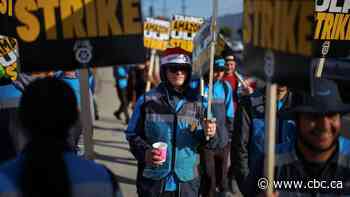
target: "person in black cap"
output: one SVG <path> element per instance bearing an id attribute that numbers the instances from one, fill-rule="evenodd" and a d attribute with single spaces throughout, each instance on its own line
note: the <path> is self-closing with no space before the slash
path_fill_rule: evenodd
<path id="1" fill-rule="evenodd" d="M 297 124 L 297 141 L 289 146 L 290 150 L 286 153 L 276 155 L 275 172 L 275 182 L 281 180 L 282 186 L 273 188 L 276 190 L 275 195 L 282 196 L 317 196 L 321 194 L 325 196 L 342 196 L 350 194 L 350 141 L 340 136 L 341 126 L 341 116 L 350 112 L 350 106 L 343 103 L 339 95 L 337 85 L 332 81 L 321 79 L 316 79 L 314 86 L 314 95 L 310 95 L 304 94 L 298 105 L 291 109 L 286 111 L 281 115 L 290 115 L 295 117 Z M 263 165 L 256 165 L 260 167 L 256 169 L 250 174 L 245 186 L 244 193 L 247 196 L 256 196 L 259 192 L 262 196 L 266 185 L 260 182 L 266 182 L 262 177 Z M 287 180 L 292 186 L 285 188 Z"/>

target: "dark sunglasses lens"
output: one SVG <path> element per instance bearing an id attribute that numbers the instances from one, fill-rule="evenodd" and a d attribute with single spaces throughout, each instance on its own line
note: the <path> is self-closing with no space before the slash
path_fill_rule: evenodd
<path id="1" fill-rule="evenodd" d="M 186 71 L 187 69 L 187 67 L 182 65 L 175 65 L 177 66 L 173 65 L 175 66 L 170 66 L 169 69 L 170 72 L 175 73 L 179 71 Z"/>

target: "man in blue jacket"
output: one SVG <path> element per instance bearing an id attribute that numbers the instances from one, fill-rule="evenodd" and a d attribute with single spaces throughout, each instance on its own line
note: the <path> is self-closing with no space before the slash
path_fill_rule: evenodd
<path id="1" fill-rule="evenodd" d="M 115 79 L 116 85 L 117 95 L 119 99 L 120 103 L 119 108 L 113 113 L 115 117 L 119 120 L 121 120 L 121 116 L 120 118 L 121 113 L 123 113 L 125 118 L 125 123 L 128 124 L 129 118 L 128 107 L 129 103 L 128 98 L 128 70 L 127 66 L 123 65 L 118 65 L 113 67 L 113 74 Z"/>
<path id="2" fill-rule="evenodd" d="M 161 60 L 160 74 L 162 82 L 156 87 L 145 94 L 138 99 L 133 114 L 126 131 L 126 136 L 129 142 L 131 151 L 138 162 L 137 189 L 139 196 L 144 197 L 162 197 L 166 196 L 173 197 L 177 196 L 186 197 L 191 197 L 198 196 L 199 183 L 198 162 L 198 154 L 197 150 L 200 144 L 206 142 L 206 136 L 211 137 L 207 143 L 215 143 L 216 123 L 204 120 L 202 125 L 203 111 L 198 94 L 193 94 L 189 86 L 191 78 L 191 61 L 190 54 L 180 48 L 169 48 L 163 54 Z M 165 142 L 167 145 L 165 162 L 160 150 L 152 147 L 155 142 Z"/>
<path id="3" fill-rule="evenodd" d="M 232 139 L 232 146 L 231 155 L 233 163 L 231 164 L 233 169 L 233 175 L 237 181 L 239 187 L 241 188 L 244 181 L 248 175 L 250 170 L 261 160 L 264 155 L 265 149 L 265 105 L 265 88 L 254 91 L 251 95 L 241 97 L 238 107 L 237 117 L 235 123 L 234 133 Z M 295 120 L 288 117 L 278 117 L 276 125 L 276 149 L 278 153 L 283 153 L 287 150 L 286 144 L 295 141 Z M 290 107 L 291 107 L 297 98 L 286 86 L 278 85 L 277 92 L 277 105 L 278 111 L 281 111 Z"/>
<path id="4" fill-rule="evenodd" d="M 275 161 L 275 180 L 280 182 L 282 185 L 275 184 L 275 190 L 277 190 L 279 196 L 311 196 L 350 196 L 350 140 L 340 137 L 341 125 L 341 116 L 350 112 L 350 106 L 342 103 L 337 86 L 333 81 L 322 79 L 316 79 L 315 84 L 314 95 L 304 94 L 298 105 L 282 114 L 293 116 L 297 124 L 296 141 L 286 144 L 287 150 L 283 153 L 277 153 Z M 255 196 L 259 194 L 263 195 L 265 188 L 261 181 L 265 181 L 263 174 L 263 160 L 262 158 L 251 172 L 247 180 L 244 185 L 244 192 L 245 196 Z M 276 192 L 273 196 L 277 196 Z"/>
<path id="5" fill-rule="evenodd" d="M 201 164 L 203 172 L 203 176 L 201 182 L 201 194 L 205 197 L 212 197 L 216 196 L 216 189 L 217 187 L 221 196 L 225 196 L 228 192 L 228 180 L 227 176 L 228 170 L 228 162 L 231 145 L 231 135 L 233 131 L 234 108 L 233 101 L 233 94 L 232 89 L 229 83 L 223 80 L 225 65 L 225 61 L 223 58 L 219 58 L 214 61 L 214 70 L 212 96 L 213 94 L 212 115 L 216 118 L 217 128 L 217 144 L 208 144 L 201 150 Z M 203 104 L 206 109 L 207 107 L 207 97 L 209 90 L 208 84 L 206 82 L 204 89 L 204 97 Z M 205 81 L 208 82 L 208 75 L 205 75 Z"/>

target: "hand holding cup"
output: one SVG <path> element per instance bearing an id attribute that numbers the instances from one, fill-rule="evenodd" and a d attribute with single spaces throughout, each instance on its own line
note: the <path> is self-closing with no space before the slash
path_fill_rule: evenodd
<path id="1" fill-rule="evenodd" d="M 211 138 L 215 136 L 216 132 L 216 120 L 214 119 L 204 119 L 204 132 L 207 140 L 209 140 L 209 138 Z"/>
<path id="2" fill-rule="evenodd" d="M 157 142 L 152 145 L 152 149 L 150 149 L 146 150 L 146 162 L 149 164 L 159 166 L 157 165 L 161 165 L 166 161 L 167 145 L 167 144 L 163 142 Z"/>

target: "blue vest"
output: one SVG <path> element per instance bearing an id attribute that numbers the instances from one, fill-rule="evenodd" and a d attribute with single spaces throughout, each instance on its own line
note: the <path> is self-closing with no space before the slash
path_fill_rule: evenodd
<path id="1" fill-rule="evenodd" d="M 144 115 L 144 132 L 147 143 L 151 145 L 156 142 L 162 141 L 168 144 L 166 160 L 163 165 L 157 167 L 146 165 L 142 176 L 155 180 L 160 180 L 164 178 L 172 172 L 176 175 L 179 180 L 184 182 L 189 181 L 198 176 L 196 167 L 199 162 L 197 149 L 200 143 L 204 138 L 203 131 L 199 120 L 200 108 L 200 103 L 196 101 L 181 100 L 174 111 L 167 102 L 167 98 L 159 85 L 157 88 L 153 89 L 140 98 L 136 106 L 135 111 Z M 126 133 L 127 136 L 135 135 L 135 132 L 141 132 L 134 129 L 139 127 L 132 124 L 136 119 L 140 118 L 133 115 Z"/>
<path id="2" fill-rule="evenodd" d="M 248 161 L 249 169 L 254 169 L 254 165 L 256 165 L 264 157 L 265 149 L 264 151 L 265 143 L 265 98 L 263 94 L 257 91 L 250 96 L 251 108 L 252 125 L 249 146 L 249 156 Z M 277 153 L 283 153 L 289 150 L 296 138 L 296 125 L 294 120 L 283 120 L 277 118 L 276 131 L 276 144 L 275 148 Z"/>

